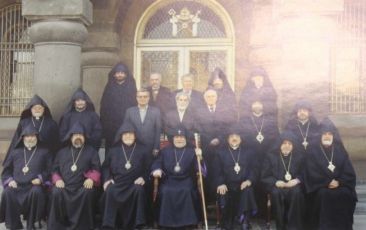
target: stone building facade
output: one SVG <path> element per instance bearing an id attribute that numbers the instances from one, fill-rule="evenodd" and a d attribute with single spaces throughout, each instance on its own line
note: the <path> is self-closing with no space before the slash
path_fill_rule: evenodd
<path id="1" fill-rule="evenodd" d="M 0 7 L 2 14 L 7 7 L 19 5 L 21 12 L 21 17 L 25 19 L 24 34 L 29 37 L 30 48 L 33 52 L 31 73 L 17 75 L 31 76 L 33 80 L 19 89 L 29 90 L 28 96 L 36 93 L 47 100 L 56 118 L 58 118 L 71 94 L 77 87 L 82 86 L 92 98 L 98 110 L 101 95 L 110 69 L 118 60 L 126 63 L 135 77 L 138 86 L 144 85 L 150 71 L 158 71 L 163 73 L 163 83 L 173 89 L 179 88 L 179 76 L 192 71 L 197 76 L 196 83 L 198 89 L 204 89 L 209 73 L 217 66 L 222 67 L 227 74 L 231 85 L 238 96 L 244 86 L 250 70 L 254 66 L 262 66 L 267 70 L 279 96 L 280 125 L 285 123 L 294 104 L 298 99 L 306 98 L 313 104 L 316 115 L 319 120 L 323 117 L 329 115 L 339 128 L 343 138 L 358 171 L 360 181 L 366 179 L 366 174 L 362 167 L 366 158 L 366 3 L 362 0 L 325 0 L 319 1 L 297 0 L 292 1 L 274 0 L 89 0 L 0 0 Z M 4 153 L 18 119 L 16 111 L 0 114 L 0 152 Z M 14 86 L 14 82 L 5 81 L 8 76 L 2 70 L 2 91 Z M 12 106 L 3 102 L 7 97 L 15 97 L 15 94 L 1 95 L 3 100 L 0 106 Z M 10 23 L 11 18 L 3 17 L 1 24 Z M 2 37 L 1 48 L 5 53 L 5 41 Z"/>

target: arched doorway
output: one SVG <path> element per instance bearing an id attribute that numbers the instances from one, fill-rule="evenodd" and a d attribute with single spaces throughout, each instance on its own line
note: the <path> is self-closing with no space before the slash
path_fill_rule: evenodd
<path id="1" fill-rule="evenodd" d="M 211 72 L 217 67 L 222 68 L 226 73 L 229 79 L 230 84 L 234 87 L 234 30 L 229 16 L 223 7 L 215 1 L 211 0 L 201 1 L 203 0 L 162 0 L 154 3 L 145 11 L 138 24 L 135 36 L 135 52 L 134 71 L 138 86 L 143 86 L 147 84 L 147 80 L 151 72 L 160 72 L 163 76 L 163 84 L 171 89 L 181 88 L 179 77 L 189 72 L 195 74 L 195 88 L 201 90 L 206 88 L 208 79 Z"/>

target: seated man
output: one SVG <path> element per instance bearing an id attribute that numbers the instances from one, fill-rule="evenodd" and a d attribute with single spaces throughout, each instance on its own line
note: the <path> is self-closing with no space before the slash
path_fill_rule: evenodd
<path id="1" fill-rule="evenodd" d="M 28 124 L 23 130 L 18 141 L 4 163 L 4 168 L 2 174 L 2 182 L 4 186 L 4 190 L 2 194 L 0 212 L 0 222 L 5 222 L 5 226 L 10 229 L 22 229 L 23 227 L 19 216 L 23 213 L 23 217 L 27 222 L 27 229 L 34 229 L 34 223 L 45 218 L 46 197 L 44 185 L 48 182 L 49 176 L 49 170 L 52 160 L 51 155 L 47 149 L 42 147 L 38 141 L 38 132 L 32 124 Z"/>
<path id="2" fill-rule="evenodd" d="M 175 129 L 168 132 L 169 138 L 174 144 L 163 149 L 155 161 L 152 166 L 152 175 L 156 178 L 162 178 L 159 190 L 158 200 L 160 205 L 158 224 L 162 227 L 170 229 L 180 229 L 184 227 L 191 227 L 197 225 L 200 219 L 200 201 L 197 186 L 197 177 L 198 161 L 196 157 L 202 158 L 202 151 L 198 148 L 195 149 L 187 144 L 186 131 L 183 129 Z"/>
<path id="3" fill-rule="evenodd" d="M 257 207 L 252 186 L 255 177 L 254 173 L 255 157 L 253 152 L 242 139 L 241 133 L 238 129 L 239 125 L 234 125 L 233 127 L 229 127 L 225 144 L 218 150 L 214 162 L 215 175 L 214 179 L 217 187 L 217 192 L 219 201 L 219 205 L 222 211 L 221 228 L 227 230 L 235 229 L 235 221 L 241 225 L 241 229 L 249 229 L 249 218 L 256 213 Z"/>
<path id="4" fill-rule="evenodd" d="M 296 136 L 290 132 L 285 132 L 281 134 L 279 142 L 275 146 L 266 156 L 263 164 L 261 180 L 265 186 L 267 192 L 271 194 L 271 199 L 276 221 L 276 229 L 295 229 L 299 230 L 304 229 L 304 211 L 305 207 L 304 198 L 304 190 L 302 184 L 303 178 L 304 152 L 301 146 L 296 145 Z"/>
<path id="5" fill-rule="evenodd" d="M 145 211 L 146 199 L 144 187 L 145 181 L 147 174 L 145 164 L 146 153 L 147 149 L 140 143 L 136 139 L 135 131 L 133 126 L 124 123 L 116 133 L 116 139 L 114 147 L 112 147 L 103 164 L 103 174 L 104 188 L 105 192 L 102 197 L 103 229 L 124 229 L 129 230 L 145 224 Z"/>
<path id="6" fill-rule="evenodd" d="M 312 220 L 311 229 L 351 230 L 353 223 L 353 215 L 357 199 L 355 190 L 356 180 L 356 176 L 348 154 L 344 147 L 339 135 L 338 131 L 330 119 L 326 118 L 320 124 L 319 130 L 320 135 L 317 139 L 317 142 L 310 148 L 306 158 L 305 184 L 307 193 L 312 193 L 314 197 L 312 216 L 317 218 Z"/>
<path id="7" fill-rule="evenodd" d="M 94 229 L 94 221 L 95 187 L 100 184 L 100 162 L 98 153 L 93 147 L 87 144 L 85 129 L 79 122 L 74 124 L 65 137 L 64 142 L 70 142 L 67 146 L 61 149 L 57 154 L 54 161 L 52 171 L 52 183 L 56 186 L 52 189 L 50 209 L 48 220 L 48 229 L 57 230 L 73 229 L 84 230 Z"/>

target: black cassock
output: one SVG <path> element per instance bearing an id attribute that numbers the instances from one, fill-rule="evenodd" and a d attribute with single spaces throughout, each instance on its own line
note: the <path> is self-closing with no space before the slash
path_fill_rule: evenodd
<path id="1" fill-rule="evenodd" d="M 130 158 L 130 168 L 126 169 L 126 159 L 124 155 L 121 141 L 120 144 L 110 149 L 109 153 L 106 158 L 102 166 L 103 170 L 102 172 L 103 182 L 110 180 L 114 180 L 114 184 L 109 184 L 101 199 L 103 218 L 103 227 L 130 229 L 135 229 L 135 227 L 143 225 L 146 222 L 145 213 L 146 198 L 144 186 L 134 184 L 134 182 L 137 178 L 142 177 L 146 180 L 147 174 L 145 164 L 145 158 L 147 149 L 137 142 L 135 147 L 123 145 L 128 160 Z"/>
<path id="2" fill-rule="evenodd" d="M 137 105 L 136 98 L 136 85 L 135 81 L 133 77 L 128 70 L 127 66 L 122 63 L 117 63 L 113 68 L 108 75 L 108 81 L 105 87 L 100 104 L 100 115 L 101 121 L 103 128 L 103 133 L 106 140 L 106 147 L 108 148 L 113 145 L 115 136 L 118 129 L 123 123 L 126 110 L 129 108 Z M 122 84 L 117 84 L 114 77 L 115 73 L 119 71 L 124 72 L 127 76 L 125 80 Z"/>
<path id="3" fill-rule="evenodd" d="M 100 181 L 100 162 L 98 152 L 91 146 L 85 144 L 82 150 L 69 146 L 62 148 L 57 154 L 53 164 L 52 175 L 52 182 L 55 184 L 57 180 L 62 179 L 65 184 L 64 188 L 53 187 L 50 200 L 51 206 L 47 226 L 48 224 L 48 229 L 59 230 L 71 229 L 80 230 L 85 230 L 94 229 L 94 215 L 96 200 L 96 190 L 95 186 L 99 185 Z M 84 182 L 88 177 L 94 181 L 94 185 L 92 189 L 86 189 L 83 185 Z M 75 161 L 78 155 L 80 156 L 76 164 L 78 169 L 74 172 L 71 169 L 73 164 L 72 151 L 74 151 Z"/>
<path id="4" fill-rule="evenodd" d="M 260 99 L 264 105 L 265 113 L 271 115 L 275 119 L 277 119 L 278 108 L 277 107 L 277 94 L 270 80 L 268 75 L 264 69 L 260 67 L 257 67 L 251 72 L 250 77 L 245 86 L 240 96 L 239 107 L 241 116 L 246 115 L 251 113 L 251 104 L 253 100 L 253 97 Z M 258 89 L 255 85 L 251 79 L 256 75 L 263 76 L 263 86 Z"/>
<path id="5" fill-rule="evenodd" d="M 309 229 L 336 230 L 351 230 L 353 223 L 353 215 L 357 198 L 355 190 L 356 180 L 356 175 L 348 155 L 348 154 L 341 143 L 337 142 L 333 144 L 334 148 L 333 164 L 335 168 L 333 173 L 328 169 L 329 163 L 326 159 L 321 149 L 320 145 L 314 145 L 308 152 L 306 162 L 305 184 L 307 193 L 313 194 L 314 199 L 312 213 L 313 220 L 310 220 L 312 225 Z M 333 189 L 329 189 L 328 186 L 333 179 L 339 181 L 340 187 Z M 328 149 L 323 149 L 328 158 L 331 159 L 331 147 Z"/>
<path id="6" fill-rule="evenodd" d="M 197 177 L 198 165 L 194 149 L 190 147 L 181 148 L 177 148 L 170 146 L 168 146 L 161 151 L 158 158 L 155 161 L 152 166 L 152 171 L 159 169 L 163 170 L 163 176 L 160 182 L 158 197 L 159 207 L 159 213 L 158 222 L 160 226 L 173 228 L 193 225 L 197 224 L 200 218 L 200 201 L 197 186 Z M 175 170 L 177 163 L 175 156 L 175 151 L 180 169 L 178 173 Z"/>
<path id="7" fill-rule="evenodd" d="M 94 105 L 89 97 L 82 89 L 78 89 L 73 95 L 64 113 L 61 118 L 59 124 L 61 142 L 67 140 L 66 136 L 68 132 L 72 127 L 77 122 L 81 123 L 84 127 L 86 132 L 86 136 L 87 144 L 92 145 L 95 149 L 99 149 L 101 143 L 102 135 L 102 128 L 99 116 L 97 114 L 95 111 Z M 74 102 L 78 99 L 82 99 L 87 102 L 86 109 L 81 112 L 75 111 Z"/>
<path id="8" fill-rule="evenodd" d="M 289 120 L 285 127 L 285 130 L 290 131 L 297 137 L 296 141 L 307 151 L 310 146 L 310 145 L 314 143 L 319 131 L 319 125 L 315 117 L 312 113 L 312 109 L 310 105 L 307 101 L 298 101 L 295 106 L 293 110 L 290 115 L 290 119 Z M 309 119 L 306 123 L 302 124 L 299 120 L 298 122 L 297 114 L 298 110 L 302 108 L 305 108 L 309 110 L 310 114 L 309 115 Z M 305 148 L 304 144 L 308 146 Z"/>
<path id="9" fill-rule="evenodd" d="M 20 137 L 22 132 L 25 127 L 31 124 L 39 131 L 38 137 L 39 141 L 53 153 L 56 151 L 59 146 L 58 125 L 53 119 L 50 111 L 48 106 L 44 100 L 40 97 L 38 95 L 34 95 L 23 111 L 20 118 L 18 125 L 13 137 L 9 148 L 5 158 L 6 159 L 8 155 L 12 150 L 15 146 Z M 32 116 L 31 109 L 34 105 L 42 105 L 44 108 L 44 115 L 37 120 L 36 118 Z"/>
<path id="10" fill-rule="evenodd" d="M 46 218 L 45 210 L 46 206 L 46 196 L 45 187 L 49 182 L 49 175 L 52 159 L 52 157 L 48 150 L 39 145 L 29 150 L 25 148 L 20 141 L 16 148 L 12 150 L 12 151 L 4 163 L 2 175 L 2 181 L 4 188 L 1 199 L 0 216 L 0 222 L 5 222 L 5 226 L 10 229 L 17 229 L 22 228 L 22 224 L 20 220 L 20 215 L 23 214 L 24 219 L 27 220 L 27 229 L 32 229 L 34 223 Z M 36 178 L 40 179 L 42 183 L 41 185 L 34 185 L 30 182 Z M 11 180 L 15 180 L 17 183 L 17 188 L 11 188 L 8 185 Z M 25 165 L 24 155 L 26 159 L 29 171 L 25 174 L 22 170 Z"/>
<path id="11" fill-rule="evenodd" d="M 253 167 L 255 160 L 255 155 L 253 151 L 245 145 L 235 150 L 227 145 L 225 145 L 217 151 L 217 154 L 214 161 L 214 177 L 216 188 L 221 185 L 225 184 L 229 191 L 224 195 L 218 195 L 218 199 L 219 205 L 222 211 L 221 227 L 225 229 L 233 229 L 236 223 L 235 221 L 241 218 L 248 217 L 255 214 L 257 210 L 257 207 L 252 186 L 250 186 L 242 190 L 239 189 L 243 181 L 250 180 L 253 184 L 255 181 L 255 175 Z M 240 169 L 238 173 L 234 170 L 235 162 L 238 162 Z M 230 149 L 232 153 L 231 156 Z"/>
<path id="12" fill-rule="evenodd" d="M 293 179 L 299 179 L 301 183 L 291 188 L 277 188 L 275 185 L 277 181 L 281 181 L 288 182 L 285 178 L 286 172 L 281 157 L 280 148 L 276 148 L 267 154 L 263 164 L 261 180 L 264 185 L 267 192 L 271 194 L 272 209 L 274 212 L 277 229 L 299 230 L 304 229 L 304 215 L 305 203 L 303 183 L 304 165 L 305 161 L 303 152 L 295 150 L 288 156 L 283 156 L 283 161 L 287 168 L 290 163 L 289 173 Z M 291 157 L 291 164 L 290 162 Z"/>
<path id="13" fill-rule="evenodd" d="M 259 215 L 265 217 L 267 208 L 266 207 L 267 202 L 266 201 L 267 194 L 266 193 L 263 185 L 260 180 L 262 167 L 264 160 L 265 156 L 276 141 L 279 135 L 279 131 L 278 127 L 277 122 L 274 117 L 268 114 L 264 114 L 259 117 L 252 115 L 245 116 L 240 119 L 240 125 L 246 133 L 246 141 L 251 147 L 256 155 L 256 159 L 257 159 L 255 167 L 256 183 L 253 185 L 255 192 L 256 199 L 258 207 Z"/>

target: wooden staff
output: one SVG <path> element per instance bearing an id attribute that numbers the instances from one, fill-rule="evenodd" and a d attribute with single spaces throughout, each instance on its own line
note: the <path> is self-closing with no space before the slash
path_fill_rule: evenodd
<path id="1" fill-rule="evenodd" d="M 155 203 L 157 197 L 159 184 L 159 179 L 158 177 L 154 177 L 153 184 L 153 202 Z"/>
<path id="2" fill-rule="evenodd" d="M 197 159 L 198 166 L 198 170 L 199 182 L 200 186 L 201 197 L 203 212 L 204 217 L 205 229 L 208 230 L 208 226 L 207 217 L 206 208 L 204 192 L 203 183 L 202 170 L 200 161 L 200 157 L 196 155 Z M 199 135 L 198 133 L 194 133 L 196 148 L 199 148 Z"/>

